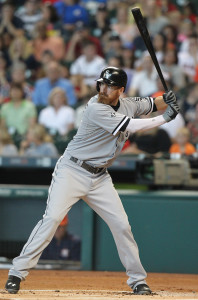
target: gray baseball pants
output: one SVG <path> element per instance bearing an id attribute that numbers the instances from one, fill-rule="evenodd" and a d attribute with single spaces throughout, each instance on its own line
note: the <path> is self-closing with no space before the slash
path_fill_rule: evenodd
<path id="1" fill-rule="evenodd" d="M 120 259 L 126 270 L 126 273 L 129 277 L 127 284 L 133 289 L 139 284 L 145 283 L 146 273 L 140 261 L 138 249 L 137 245 L 132 234 L 128 219 L 119 196 L 113 185 L 111 178 L 107 171 L 102 174 L 92 174 L 77 164 L 69 160 L 68 156 L 64 154 L 58 161 L 54 170 L 51 184 L 49 188 L 47 203 L 46 209 L 42 219 L 37 224 L 33 230 L 27 242 L 24 246 L 19 256 L 13 259 L 13 266 L 9 271 L 9 275 L 19 276 L 23 281 L 28 274 L 28 270 L 36 266 L 43 250 L 47 247 L 53 237 L 56 230 L 61 221 L 71 208 L 79 199 L 83 199 L 108 225 L 113 235 L 117 248 Z"/>

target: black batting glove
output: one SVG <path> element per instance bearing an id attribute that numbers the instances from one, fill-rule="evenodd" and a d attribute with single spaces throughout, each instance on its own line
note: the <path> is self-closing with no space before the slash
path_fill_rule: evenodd
<path id="1" fill-rule="evenodd" d="M 169 92 L 163 94 L 163 98 L 164 102 L 168 105 L 170 104 L 174 104 L 177 103 L 177 98 L 175 94 L 171 89 L 170 91 L 167 91 Z"/>
<path id="2" fill-rule="evenodd" d="M 163 119 L 164 118 L 166 122 L 170 122 L 171 120 L 175 119 L 175 118 L 179 112 L 180 110 L 180 109 L 177 103 L 173 104 L 168 105 L 168 107 L 167 108 L 163 115 Z"/>

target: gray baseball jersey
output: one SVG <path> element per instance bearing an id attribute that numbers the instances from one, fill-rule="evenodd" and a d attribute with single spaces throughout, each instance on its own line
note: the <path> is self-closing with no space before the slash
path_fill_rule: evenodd
<path id="1" fill-rule="evenodd" d="M 125 142 L 128 138 L 129 134 L 126 130 L 120 131 L 126 122 L 128 122 L 129 118 L 133 118 L 150 113 L 153 108 L 153 99 L 150 97 L 142 98 L 134 97 L 124 98 L 119 100 L 120 106 L 116 112 L 111 106 L 100 103 L 98 103 L 98 94 L 89 100 L 85 109 L 80 126 L 77 133 L 73 139 L 69 144 L 66 150 L 68 154 L 88 163 L 95 167 L 109 167 L 120 152 Z"/>
<path id="2" fill-rule="evenodd" d="M 33 230 L 27 242 L 24 246 L 19 256 L 13 260 L 13 267 L 9 270 L 9 275 L 13 275 L 23 279 L 28 275 L 29 269 L 35 267 L 43 250 L 49 243 L 62 219 L 76 202 L 82 199 L 104 220 L 109 227 L 113 235 L 121 261 L 124 266 L 129 277 L 127 281 L 128 285 L 133 289 L 139 284 L 146 284 L 145 279 L 147 275 L 141 263 L 137 245 L 134 239 L 128 219 L 120 198 L 112 182 L 110 175 L 106 169 L 104 169 L 98 173 L 91 172 L 87 168 L 83 168 L 83 164 L 78 164 L 78 160 L 85 161 L 93 166 L 100 167 L 107 166 L 111 164 L 121 150 L 124 143 L 128 136 L 126 129 L 129 119 L 143 114 L 147 114 L 152 111 L 153 102 L 152 98 L 128 98 L 120 99 L 119 106 L 112 108 L 111 106 L 102 104 L 97 101 L 98 97 L 94 96 L 88 103 L 83 115 L 82 122 L 76 135 L 67 148 L 64 154 L 57 162 L 49 190 L 47 204 L 45 213 Z M 77 158 L 77 162 L 71 159 L 72 157 Z"/>

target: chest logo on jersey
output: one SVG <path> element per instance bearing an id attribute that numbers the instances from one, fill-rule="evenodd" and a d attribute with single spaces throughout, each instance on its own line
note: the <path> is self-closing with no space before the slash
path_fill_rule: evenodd
<path id="1" fill-rule="evenodd" d="M 111 117 L 116 117 L 116 116 L 115 112 L 112 112 L 111 115 Z"/>
<path id="2" fill-rule="evenodd" d="M 127 139 L 129 137 L 129 133 L 130 132 L 126 131 L 125 136 Z"/>

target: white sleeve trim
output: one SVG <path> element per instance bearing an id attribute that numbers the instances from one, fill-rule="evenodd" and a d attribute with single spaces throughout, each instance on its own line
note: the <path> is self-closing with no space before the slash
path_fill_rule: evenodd
<path id="1" fill-rule="evenodd" d="M 126 130 L 130 132 L 130 133 L 134 133 L 140 130 L 144 131 L 161 125 L 165 123 L 167 123 L 166 122 L 162 115 L 152 118 L 136 119 L 131 119 L 128 125 L 127 126 Z"/>
<path id="2" fill-rule="evenodd" d="M 115 136 L 117 133 L 119 131 L 129 118 L 130 117 L 125 116 L 121 121 L 116 127 L 113 131 L 112 134 Z"/>
<path id="3" fill-rule="evenodd" d="M 153 97 L 149 97 L 149 99 L 151 103 L 151 108 L 149 112 L 148 111 L 147 115 L 151 113 L 152 111 L 153 113 L 154 101 Z"/>

